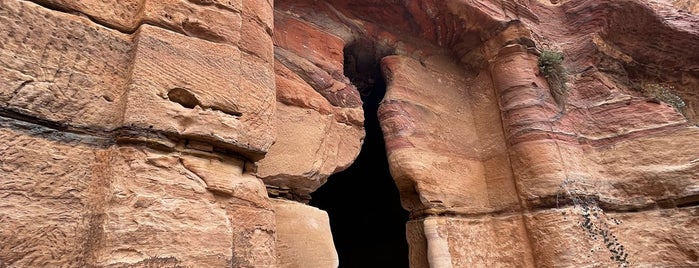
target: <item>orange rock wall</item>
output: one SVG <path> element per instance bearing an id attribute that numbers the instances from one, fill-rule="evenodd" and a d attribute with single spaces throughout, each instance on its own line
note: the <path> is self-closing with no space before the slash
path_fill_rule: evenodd
<path id="1" fill-rule="evenodd" d="M 276 265 L 275 228 L 274 212 L 263 183 L 251 174 L 246 165 L 263 157 L 274 141 L 272 117 L 275 113 L 275 96 L 272 42 L 272 4 L 265 1 L 252 1 L 217 3 L 177 1 L 102 1 L 2 1 L 0 5 L 1 30 L 0 77 L 2 132 L 0 159 L 0 193 L 3 197 L 0 215 L 0 267 L 149 267 L 158 266 L 259 267 Z"/>
<path id="2" fill-rule="evenodd" d="M 697 12 L 687 1 L 631 0 L 605 1 L 454 1 L 408 0 L 400 1 L 220 0 L 123 1 L 9 0 L 0 3 L 0 227 L 0 267 L 273 267 L 336 266 L 338 262 L 325 212 L 301 204 L 333 174 L 347 168 L 356 158 L 364 138 L 361 85 L 352 83 L 344 67 L 349 66 L 362 76 L 365 63 L 379 62 L 388 87 L 379 111 L 391 172 L 410 216 L 407 232 L 411 267 L 689 267 L 698 266 L 699 115 L 699 17 L 671 5 Z M 566 106 L 558 105 L 537 63 L 541 50 L 558 50 L 565 55 L 569 92 Z M 642 90 L 647 84 L 663 85 L 682 98 L 687 106 L 679 110 Z"/>

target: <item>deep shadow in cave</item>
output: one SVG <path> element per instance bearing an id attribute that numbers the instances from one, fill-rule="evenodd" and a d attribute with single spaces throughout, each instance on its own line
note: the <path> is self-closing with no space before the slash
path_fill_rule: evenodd
<path id="1" fill-rule="evenodd" d="M 310 204 L 328 212 L 334 241 L 339 257 L 341 268 L 366 267 L 408 267 L 408 247 L 406 239 L 405 224 L 408 219 L 408 213 L 401 207 L 398 190 L 389 172 L 385 146 L 377 115 L 378 106 L 386 91 L 386 87 L 374 49 L 371 44 L 358 43 L 345 49 L 345 73 L 361 91 L 364 104 L 366 138 L 357 159 L 349 168 L 330 177 L 325 185 L 313 193 Z"/>

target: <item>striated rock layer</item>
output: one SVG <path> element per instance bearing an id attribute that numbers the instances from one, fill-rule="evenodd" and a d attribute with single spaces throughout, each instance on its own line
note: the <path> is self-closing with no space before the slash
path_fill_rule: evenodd
<path id="1" fill-rule="evenodd" d="M 406 235 L 412 267 L 699 267 L 699 50 L 699 19 L 694 1 L 646 0 L 571 1 L 359 0 L 114 1 L 8 0 L 0 4 L 0 267 L 336 267 L 339 263 L 326 213 L 303 204 L 333 174 L 351 166 L 364 140 L 362 98 L 376 81 L 379 66 L 388 89 L 378 111 L 392 176 L 400 192 L 403 207 L 410 212 Z M 547 51 L 562 52 L 566 81 L 563 91 L 538 64 Z"/>

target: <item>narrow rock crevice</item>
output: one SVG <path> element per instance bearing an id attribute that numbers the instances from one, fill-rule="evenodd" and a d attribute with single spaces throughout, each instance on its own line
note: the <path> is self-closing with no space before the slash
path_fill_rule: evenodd
<path id="1" fill-rule="evenodd" d="M 76 129 L 70 128 L 63 124 L 35 117 L 29 116 L 6 109 L 0 109 L 0 127 L 22 132 L 28 135 L 39 137 L 54 141 L 66 143 L 81 143 L 98 147 L 105 148 L 114 144 L 114 139 L 108 135 L 100 135 L 88 130 Z"/>
<path id="2" fill-rule="evenodd" d="M 384 142 L 377 114 L 379 104 L 386 91 L 386 86 L 380 70 L 379 57 L 373 54 L 374 50 L 367 50 L 365 44 L 349 45 L 345 50 L 345 73 L 360 90 L 364 107 L 366 137 L 360 153 L 354 163 L 346 170 L 330 177 L 327 183 L 313 193 L 310 204 L 328 212 L 335 246 L 339 256 L 340 267 L 408 267 L 408 249 L 405 226 L 408 219 L 408 212 L 401 207 L 399 193 L 389 171 L 388 161 Z M 373 53 L 359 55 L 368 51 Z"/>
<path id="3" fill-rule="evenodd" d="M 248 151 L 226 147 L 214 140 L 196 139 L 175 134 L 130 126 L 124 126 L 114 129 L 98 129 L 86 127 L 75 127 L 62 122 L 57 122 L 23 114 L 9 109 L 0 108 L 0 127 L 21 132 L 28 135 L 67 144 L 74 143 L 79 143 L 100 148 L 105 148 L 116 145 L 121 146 L 127 145 L 136 146 L 143 146 L 166 152 L 171 152 L 185 149 L 177 147 L 176 142 L 189 143 L 195 142 L 211 148 L 207 150 L 229 156 L 250 159 L 252 151 Z"/>

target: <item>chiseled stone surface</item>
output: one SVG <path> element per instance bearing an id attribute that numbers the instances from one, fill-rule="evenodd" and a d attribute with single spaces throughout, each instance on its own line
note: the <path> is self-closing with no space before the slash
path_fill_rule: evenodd
<path id="1" fill-rule="evenodd" d="M 294 194 L 307 195 L 314 191 L 326 181 L 328 176 L 348 167 L 352 163 L 359 151 L 364 134 L 360 126 L 338 123 L 332 114 L 324 115 L 314 110 L 278 103 L 277 107 L 276 132 L 278 138 L 266 157 L 259 162 L 256 175 L 260 177 L 268 184 L 293 190 Z"/>
<path id="2" fill-rule="evenodd" d="M 272 118 L 274 111 L 274 76 L 272 67 L 243 52 L 237 46 L 208 42 L 145 24 L 133 34 L 128 35 L 93 24 L 85 18 L 49 10 L 28 2 L 18 1 L 4 1 L 1 15 L 8 32 L 3 42 L 2 90 L 3 110 L 47 121 L 51 124 L 91 132 L 108 132 L 124 130 L 139 133 L 159 133 L 205 141 L 242 154 L 254 159 L 262 157 L 273 141 Z"/>
<path id="3" fill-rule="evenodd" d="M 22 123 L 2 117 L 0 121 L 0 170 L 2 174 L 0 181 L 0 195 L 3 201 L 0 207 L 0 235 L 0 264 L 4 267 L 38 267 L 42 266 L 67 267 L 87 266 L 95 263 L 104 215 L 102 209 L 107 199 L 105 195 L 110 177 L 107 167 L 110 161 L 108 149 L 101 147 L 103 140 L 99 139 L 93 140 L 76 135 L 62 134 L 55 131 L 43 131 L 32 125 Z M 42 138 L 42 132 L 49 134 Z M 64 142 L 54 140 L 63 138 Z"/>
<path id="4" fill-rule="evenodd" d="M 276 258 L 273 243 L 274 218 L 263 184 L 255 178 L 227 173 L 231 169 L 239 169 L 240 162 L 178 153 L 164 153 L 147 149 L 122 147 L 111 150 L 111 162 L 109 168 L 112 174 L 104 207 L 102 234 L 103 248 L 97 266 L 114 266 L 145 265 L 149 262 L 168 261 L 177 261 L 177 265 L 221 267 L 231 265 L 252 267 L 253 263 L 262 266 L 275 264 Z M 220 190 L 208 191 L 213 178 L 228 179 L 230 195 L 215 195 L 215 193 L 226 194 Z M 236 241 L 235 236 L 247 236 L 250 241 Z M 259 245 L 269 245 L 263 250 L 258 249 Z M 193 167 L 192 162 L 199 162 L 199 167 Z M 242 257 L 246 262 L 237 262 Z M 208 170 L 206 175 L 200 169 Z"/>
<path id="5" fill-rule="evenodd" d="M 90 266 L 125 267 L 199 266 L 220 267 L 228 266 L 247 267 L 274 266 L 276 262 L 276 253 L 274 245 L 274 215 L 262 182 L 252 176 L 229 174 L 230 169 L 239 169 L 240 162 L 194 152 L 168 153 L 137 146 L 114 146 L 109 139 L 91 136 L 65 133 L 16 120 L 2 119 L 2 177 L 0 194 L 6 200 L 0 208 L 0 222 L 5 227 L 0 234 L 0 261 L 12 267 L 34 267 L 57 266 L 71 267 Z M 213 178 L 220 180 L 228 178 L 230 195 L 216 194 L 220 191 L 207 191 Z M 199 162 L 198 167 L 193 167 L 191 162 Z M 206 169 L 205 175 L 199 168 Z"/>
<path id="6" fill-rule="evenodd" d="M 224 3 L 188 1 L 156 2 L 38 1 L 43 6 L 27 1 L 0 2 L 2 41 L 0 51 L 0 130 L 2 134 L 0 156 L 0 194 L 6 202 L 0 205 L 0 267 L 277 267 L 274 214 L 263 181 L 251 174 L 247 164 L 262 158 L 273 142 L 272 120 L 275 108 L 274 71 L 272 65 L 271 2 L 251 9 L 227 10 Z M 239 42 L 240 27 L 228 27 L 241 21 L 241 14 L 257 13 L 249 19 L 266 34 L 259 35 L 252 51 Z M 147 17 L 157 12 L 162 18 L 180 20 L 181 28 L 165 23 L 134 20 L 133 15 Z M 213 30 L 207 21 L 227 26 Z M 218 40 L 212 32 L 231 31 L 221 32 Z M 255 1 L 244 1 L 249 5 L 256 5 Z"/>
<path id="7" fill-rule="evenodd" d="M 472 218 L 444 217 L 429 217 L 408 222 L 407 227 L 407 233 L 422 233 L 422 236 L 408 236 L 411 252 L 411 267 L 534 267 L 534 260 L 529 246 L 527 230 L 524 228 L 522 216 L 488 216 Z"/>
<path id="8" fill-rule="evenodd" d="M 131 128 L 146 129 L 209 142 L 245 153 L 263 153 L 271 144 L 273 139 L 271 121 L 274 106 L 274 93 L 273 88 L 247 86 L 243 81 L 253 84 L 257 77 L 247 77 L 241 72 L 243 65 L 256 63 L 241 60 L 241 51 L 233 46 L 194 39 L 155 27 L 143 25 L 135 35 L 136 48 L 126 99 L 123 125 Z M 267 76 L 273 76 L 270 71 Z"/>
<path id="9" fill-rule="evenodd" d="M 114 129 L 120 125 L 131 60 L 134 49 L 130 36 L 91 23 L 88 19 L 63 13 L 51 11 L 25 1 L 2 1 L 0 5 L 0 18 L 2 25 L 0 63 L 0 92 L 1 108 L 62 125 L 67 125 L 92 129 Z"/>
<path id="10" fill-rule="evenodd" d="M 357 69 L 379 61 L 388 87 L 378 115 L 384 134 L 391 172 L 401 193 L 403 207 L 412 213 L 407 227 L 411 267 L 699 267 L 697 204 L 699 197 L 699 51 L 699 18 L 693 1 L 655 0 L 376 1 L 372 0 L 207 0 L 127 1 L 7 0 L 0 2 L 0 267 L 333 267 L 339 265 L 325 212 L 277 197 L 304 201 L 333 174 L 351 165 L 360 150 L 364 136 L 361 93 L 345 73 L 345 65 Z M 569 88 L 565 104 L 557 101 L 537 62 L 542 50 L 562 51 Z M 684 101 L 675 108 L 648 88 L 664 88 Z M 372 70 L 354 70 L 363 76 Z"/>

